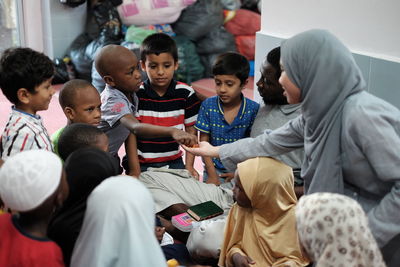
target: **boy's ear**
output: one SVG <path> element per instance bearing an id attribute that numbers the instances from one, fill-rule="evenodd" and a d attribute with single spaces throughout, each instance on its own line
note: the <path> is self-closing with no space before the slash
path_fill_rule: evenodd
<path id="1" fill-rule="evenodd" d="M 177 61 L 175 61 L 174 66 L 175 64 L 174 69 L 175 72 L 179 67 L 179 62 Z"/>
<path id="2" fill-rule="evenodd" d="M 18 101 L 24 104 L 28 104 L 30 100 L 29 94 L 30 95 L 29 91 L 25 88 L 21 88 L 17 90 L 17 95 Z"/>
<path id="3" fill-rule="evenodd" d="M 73 121 L 75 112 L 74 112 L 73 108 L 69 107 L 65 107 L 63 111 L 64 111 L 64 113 L 66 116 L 68 120 Z"/>
<path id="4" fill-rule="evenodd" d="M 115 86 L 115 83 L 112 77 L 108 75 L 107 75 L 103 76 L 103 78 L 104 82 L 113 87 Z"/>

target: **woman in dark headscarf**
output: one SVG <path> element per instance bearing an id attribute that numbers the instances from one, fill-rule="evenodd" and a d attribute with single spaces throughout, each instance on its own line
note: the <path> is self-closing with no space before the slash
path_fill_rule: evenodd
<path id="1" fill-rule="evenodd" d="M 257 156 L 274 156 L 304 146 L 305 156 L 300 174 L 304 179 L 305 193 L 328 192 L 343 194 L 356 199 L 367 213 L 371 230 L 378 243 L 389 266 L 397 266 L 400 261 L 400 218 L 399 214 L 400 200 L 400 170 L 398 166 L 400 161 L 400 111 L 390 104 L 366 92 L 366 84 L 358 67 L 351 53 L 335 36 L 324 30 L 310 30 L 299 34 L 283 42 L 281 48 L 281 59 L 282 73 L 279 81 L 284 89 L 284 94 L 290 104 L 301 103 L 301 115 L 275 130 L 257 137 L 244 139 L 218 147 L 213 147 L 205 142 L 200 142 L 200 148 L 187 148 L 188 151 L 204 156 L 220 157 L 225 167 L 232 172 L 238 162 Z"/>
<path id="2" fill-rule="evenodd" d="M 60 246 L 63 252 L 65 264 L 69 265 L 74 245 L 81 229 L 86 208 L 86 202 L 88 197 L 95 187 L 104 180 L 119 173 L 118 166 L 114 159 L 106 152 L 93 148 L 83 148 L 72 153 L 67 159 L 65 163 L 65 170 L 67 174 L 67 180 L 70 188 L 70 192 L 69 196 L 62 207 L 53 217 L 50 222 L 48 229 L 48 236 Z"/>

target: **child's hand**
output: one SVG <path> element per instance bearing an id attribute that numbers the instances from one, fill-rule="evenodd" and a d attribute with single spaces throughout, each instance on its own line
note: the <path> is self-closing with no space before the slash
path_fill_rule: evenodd
<path id="1" fill-rule="evenodd" d="M 193 135 L 181 130 L 175 129 L 172 134 L 172 138 L 178 142 L 179 144 L 189 146 L 189 147 L 193 146 L 198 143 L 197 138 L 197 136 Z"/>
<path id="2" fill-rule="evenodd" d="M 249 266 L 255 264 L 255 261 L 250 258 L 250 257 L 242 255 L 239 253 L 234 253 L 232 257 L 232 260 L 234 267 L 251 267 Z"/>
<path id="3" fill-rule="evenodd" d="M 197 156 L 202 156 L 219 158 L 219 146 L 213 146 L 207 142 L 206 141 L 202 141 L 200 142 L 199 143 L 199 147 L 191 147 L 184 145 L 181 146 L 188 152 L 193 154 Z"/>
<path id="4" fill-rule="evenodd" d="M 213 184 L 217 185 L 217 186 L 221 184 L 221 183 L 218 176 L 212 176 L 210 174 L 206 182 L 208 184 Z"/>
<path id="5" fill-rule="evenodd" d="M 161 242 L 163 238 L 163 236 L 165 232 L 165 227 L 161 227 L 157 226 L 155 228 L 155 234 L 158 241 Z"/>
<path id="6" fill-rule="evenodd" d="M 234 173 L 223 173 L 218 176 L 226 181 L 224 182 L 230 182 L 234 177 Z"/>

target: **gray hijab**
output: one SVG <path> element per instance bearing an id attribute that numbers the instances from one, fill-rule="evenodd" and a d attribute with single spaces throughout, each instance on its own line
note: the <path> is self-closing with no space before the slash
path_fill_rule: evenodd
<path id="1" fill-rule="evenodd" d="M 285 41 L 281 47 L 281 58 L 283 66 L 289 78 L 301 90 L 302 114 L 304 121 L 304 141 L 305 155 L 301 174 L 305 181 L 306 194 L 321 191 L 343 193 L 343 180 L 341 154 L 341 131 L 343 107 L 348 97 L 365 89 L 366 85 L 359 69 L 351 53 L 335 36 L 324 30 L 311 30 L 299 34 Z"/>

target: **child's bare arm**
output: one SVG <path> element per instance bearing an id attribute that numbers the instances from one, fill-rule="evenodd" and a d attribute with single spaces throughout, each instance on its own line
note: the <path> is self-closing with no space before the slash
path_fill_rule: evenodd
<path id="1" fill-rule="evenodd" d="M 125 142 L 125 148 L 128 161 L 129 171 L 127 174 L 135 177 L 138 178 L 141 172 L 139 160 L 137 150 L 137 140 L 135 135 L 131 133 L 128 137 Z"/>
<path id="2" fill-rule="evenodd" d="M 220 184 L 219 178 L 215 168 L 211 157 L 209 157 L 203 156 L 203 160 L 205 164 L 205 169 L 207 173 L 208 176 L 207 183 L 212 183 L 218 185 Z M 209 134 L 202 132 L 200 132 L 200 141 L 206 141 L 208 142 L 210 138 Z"/>
<path id="3" fill-rule="evenodd" d="M 134 134 L 138 136 L 143 136 L 148 138 L 171 137 L 179 143 L 190 147 L 197 143 L 197 136 L 187 133 L 184 131 L 171 127 L 165 127 L 153 125 L 145 123 L 141 123 L 131 114 L 127 114 L 120 119 L 120 122 L 126 127 Z"/>
<path id="4" fill-rule="evenodd" d="M 185 155 L 185 166 L 188 171 L 197 179 L 199 179 L 199 174 L 194 167 L 195 156 L 193 154 L 186 152 Z M 186 128 L 185 126 L 185 131 L 190 134 L 197 136 L 197 130 L 193 127 L 195 126 L 187 126 Z"/>

